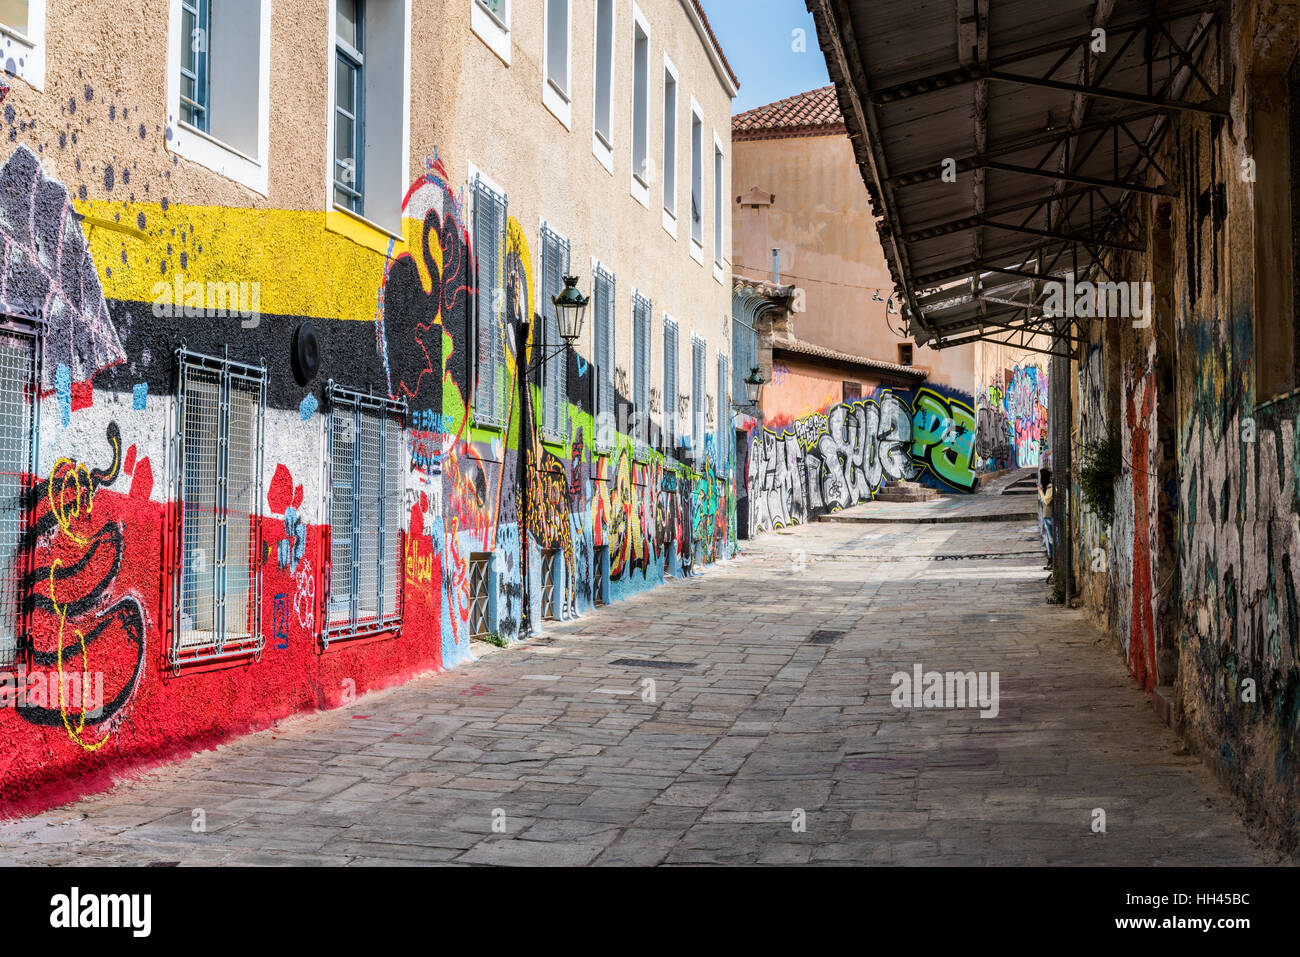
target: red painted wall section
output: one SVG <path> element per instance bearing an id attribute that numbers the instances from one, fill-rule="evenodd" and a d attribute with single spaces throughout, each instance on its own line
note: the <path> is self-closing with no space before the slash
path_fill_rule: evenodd
<path id="1" fill-rule="evenodd" d="M 359 695 L 404 682 L 415 675 L 442 669 L 439 632 L 441 561 L 418 521 L 407 544 L 405 607 L 402 633 L 333 643 L 322 654 L 317 633 L 322 612 L 318 595 L 324 539 L 321 527 L 307 527 L 304 556 L 290 568 L 278 565 L 276 543 L 285 536 L 283 516 L 271 515 L 262 520 L 262 625 L 266 640 L 259 661 L 244 658 L 206 670 L 188 669 L 176 677 L 164 659 L 169 639 L 163 630 L 174 578 L 160 561 L 168 507 L 146 498 L 138 483 L 153 481 L 149 460 L 135 461 L 132 448 L 113 477 L 70 464 L 57 469 L 33 518 L 42 534 L 35 547 L 34 658 L 26 678 L 31 697 L 20 703 L 12 684 L 4 688 L 0 719 L 1 817 L 29 813 L 110 784 L 113 775 L 264 727 L 295 712 L 338 707 Z M 74 677 L 103 674 L 102 716 L 85 716 Z M 86 683 L 85 697 L 94 705 L 97 676 Z"/>

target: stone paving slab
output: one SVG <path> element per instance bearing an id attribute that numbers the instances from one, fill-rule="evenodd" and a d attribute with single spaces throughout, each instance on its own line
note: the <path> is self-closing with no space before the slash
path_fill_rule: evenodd
<path id="1" fill-rule="evenodd" d="M 381 865 L 639 866 L 662 865 L 1245 864 L 1272 861 L 1272 852 L 1253 843 L 1223 789 L 1156 716 L 1107 640 L 1078 611 L 1050 605 L 1035 528 L 1025 521 L 943 526 L 817 523 L 746 542 L 744 557 L 609 607 L 458 669 L 365 697 L 346 709 L 308 715 L 122 781 L 113 789 L 38 816 L 0 824 L 0 864 Z M 919 664 L 926 670 L 999 672 L 999 716 L 981 719 L 978 709 L 894 708 L 891 675 Z M 654 670 L 630 659 L 684 662 L 692 667 Z M 1095 808 L 1106 811 L 1106 833 L 1092 831 Z M 813 644 L 817 631 L 841 633 Z M 982 509 L 983 494 L 963 506 Z M 207 829 L 193 830 L 200 809 Z"/>

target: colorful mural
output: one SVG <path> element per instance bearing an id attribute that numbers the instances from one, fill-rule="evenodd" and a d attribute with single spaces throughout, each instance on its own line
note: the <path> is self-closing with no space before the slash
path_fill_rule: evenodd
<path id="1" fill-rule="evenodd" d="M 1048 448 L 1048 377 L 1045 369 L 1035 362 L 1026 362 L 995 373 L 985 389 L 976 395 L 976 422 L 975 445 L 980 471 L 995 471 L 1038 466 L 1042 455 Z"/>
<path id="2" fill-rule="evenodd" d="M 783 429 L 766 428 L 750 436 L 747 473 L 750 533 L 807 522 L 819 515 L 873 499 L 884 481 L 918 481 L 950 491 L 971 492 L 979 482 L 973 467 L 974 417 L 970 405 L 955 395 L 945 395 L 933 388 L 921 388 L 910 393 L 878 388 L 870 398 L 835 404 L 824 410 L 795 420 Z"/>

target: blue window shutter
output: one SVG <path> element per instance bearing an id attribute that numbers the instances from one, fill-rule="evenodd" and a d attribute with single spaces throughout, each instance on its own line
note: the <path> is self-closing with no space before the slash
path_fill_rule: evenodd
<path id="1" fill-rule="evenodd" d="M 495 233 L 495 205 L 492 200 L 492 191 L 477 176 L 474 185 L 474 233 L 477 292 L 475 350 L 472 373 L 474 378 L 473 396 L 475 420 L 481 422 L 491 419 L 492 411 L 490 407 L 494 374 L 492 367 L 494 355 L 492 328 L 494 321 L 493 307 L 496 267 L 496 257 L 493 241 Z"/>

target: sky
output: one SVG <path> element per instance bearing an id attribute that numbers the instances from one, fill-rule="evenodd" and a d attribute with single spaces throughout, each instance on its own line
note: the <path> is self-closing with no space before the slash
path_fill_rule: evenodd
<path id="1" fill-rule="evenodd" d="M 734 113 L 738 113 L 829 84 L 824 58 L 818 43 L 814 22 L 802 0 L 700 0 L 727 59 L 740 80 L 740 92 L 733 104 Z"/>

